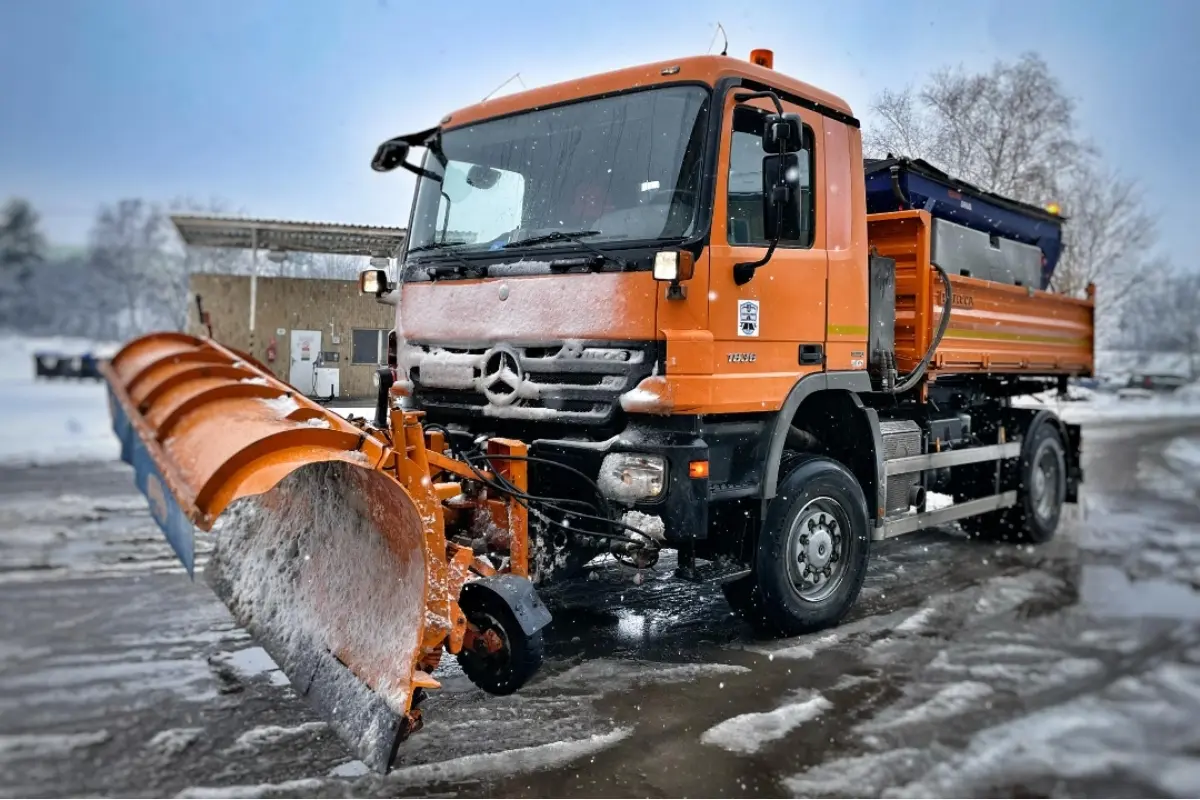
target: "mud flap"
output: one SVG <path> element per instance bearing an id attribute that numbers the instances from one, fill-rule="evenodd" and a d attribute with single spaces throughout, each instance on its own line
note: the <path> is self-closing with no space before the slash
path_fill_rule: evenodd
<path id="1" fill-rule="evenodd" d="M 463 606 L 470 606 L 472 596 L 481 593 L 489 593 L 503 602 L 512 612 L 525 635 L 531 636 L 548 625 L 552 620 L 551 614 L 539 597 L 533 584 L 528 579 L 510 574 L 500 574 L 468 582 L 463 588 L 461 594 Z"/>

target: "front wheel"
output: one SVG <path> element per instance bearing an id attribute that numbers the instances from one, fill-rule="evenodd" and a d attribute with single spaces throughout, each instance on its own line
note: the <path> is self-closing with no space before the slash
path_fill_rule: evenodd
<path id="1" fill-rule="evenodd" d="M 543 636 L 540 630 L 530 635 L 523 631 L 510 607 L 494 594 L 481 592 L 473 594 L 469 603 L 463 598 L 462 607 L 470 628 L 470 637 L 456 657 L 464 673 L 476 686 L 493 695 L 508 695 L 520 689 L 539 669 L 543 656 Z"/>
<path id="2" fill-rule="evenodd" d="M 723 587 L 731 606 L 764 634 L 791 636 L 822 630 L 837 624 L 853 606 L 865 578 L 870 548 L 870 527 L 865 499 L 857 480 L 842 464 L 822 456 L 802 455 L 780 483 L 776 497 L 770 502 L 759 538 L 752 575 Z"/>

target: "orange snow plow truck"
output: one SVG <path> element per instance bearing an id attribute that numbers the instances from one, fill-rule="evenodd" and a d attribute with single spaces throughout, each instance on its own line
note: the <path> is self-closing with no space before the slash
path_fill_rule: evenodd
<path id="1" fill-rule="evenodd" d="M 1048 411 L 1016 408 L 1012 397 L 1058 388 L 1093 369 L 1093 302 L 1046 291 L 1061 244 L 1062 217 L 964 184 L 918 160 L 862 161 L 859 123 L 839 98 L 774 71 L 770 51 L 755 51 L 749 61 L 709 55 L 636 67 L 490 100 L 445 116 L 438 126 L 382 143 L 372 162 L 377 172 L 403 168 L 417 175 L 407 243 L 394 271 L 371 269 L 359 276 L 362 292 L 397 309 L 373 420 L 344 418 L 307 399 L 251 357 L 210 340 L 169 332 L 135 339 L 104 365 L 116 433 L 156 519 L 190 572 L 195 568 L 194 530 L 212 531 L 213 551 L 202 571 L 217 593 L 370 768 L 389 770 L 403 740 L 417 730 L 443 653 L 453 654 L 470 680 L 493 694 L 517 691 L 539 668 L 549 614 L 535 587 L 580 572 L 601 555 L 636 574 L 673 550 L 677 579 L 718 584 L 731 606 L 763 635 L 794 636 L 837 625 L 860 594 L 872 542 L 955 520 L 977 537 L 1039 544 L 1051 538 L 1082 480 L 1079 430 Z M 930 492 L 952 497 L 928 510 Z"/>

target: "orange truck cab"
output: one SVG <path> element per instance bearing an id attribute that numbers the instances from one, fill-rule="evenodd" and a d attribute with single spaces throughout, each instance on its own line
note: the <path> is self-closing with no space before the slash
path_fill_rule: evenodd
<path id="1" fill-rule="evenodd" d="M 1062 504 L 1074 501 L 1081 480 L 1078 430 L 1049 413 L 1012 408 L 1009 398 L 1058 386 L 1093 369 L 1093 301 L 1056 295 L 1029 281 L 996 279 L 983 262 L 1027 246 L 985 234 L 977 268 L 970 231 L 903 202 L 883 213 L 868 214 L 859 120 L 839 97 L 771 69 L 771 54 L 757 50 L 751 62 L 724 56 L 693 57 L 629 68 L 492 99 L 448 114 L 435 127 L 381 144 L 372 166 L 378 171 L 406 168 L 418 175 L 405 250 L 395 274 L 372 269 L 361 276 L 363 290 L 397 307 L 390 362 L 380 375 L 379 425 L 397 402 L 424 412 L 426 425 L 445 429 L 449 441 L 487 434 L 529 442 L 529 495 L 565 499 L 530 521 L 555 518 L 538 537 L 540 575 L 576 570 L 624 533 L 639 531 L 678 551 L 680 577 L 720 582 L 733 607 L 764 628 L 792 634 L 835 624 L 858 596 L 871 541 L 954 520 L 981 536 L 1043 541 L 1055 533 Z M 952 494 L 954 505 L 928 512 L 926 493 Z"/>

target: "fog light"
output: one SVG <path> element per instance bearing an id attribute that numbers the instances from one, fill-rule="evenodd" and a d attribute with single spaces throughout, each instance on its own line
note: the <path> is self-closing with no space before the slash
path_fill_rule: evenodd
<path id="1" fill-rule="evenodd" d="M 629 453 L 614 453 L 606 456 L 601 467 L 598 484 L 605 496 L 623 503 L 630 504 L 659 497 L 663 493 L 666 471 L 666 459 L 660 456 Z"/>

